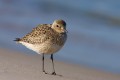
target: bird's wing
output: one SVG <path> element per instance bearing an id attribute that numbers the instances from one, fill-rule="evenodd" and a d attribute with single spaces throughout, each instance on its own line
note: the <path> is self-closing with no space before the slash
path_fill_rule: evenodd
<path id="1" fill-rule="evenodd" d="M 35 28 L 33 28 L 33 30 L 22 38 L 21 37 L 21 41 L 30 43 L 34 44 L 38 43 L 42 43 L 49 39 L 49 36 L 52 30 L 51 27 L 51 25 L 47 24 L 40 24 Z"/>

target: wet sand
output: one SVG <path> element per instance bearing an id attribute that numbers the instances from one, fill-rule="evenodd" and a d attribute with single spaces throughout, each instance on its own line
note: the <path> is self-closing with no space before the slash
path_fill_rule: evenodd
<path id="1" fill-rule="evenodd" d="M 55 59 L 55 65 L 56 73 L 58 74 L 57 76 L 45 74 L 42 73 L 42 65 L 41 56 L 37 54 L 35 55 L 27 54 L 19 52 L 6 49 L 0 49 L 0 80 L 120 80 L 120 76 L 119 74 L 115 74 L 99 71 L 93 69 L 89 69 L 81 66 L 71 64 L 64 62 L 56 61 Z M 52 72 L 52 68 L 51 61 L 47 58 L 45 61 L 45 68 L 48 73 Z M 58 76 L 61 75 L 63 76 Z"/>

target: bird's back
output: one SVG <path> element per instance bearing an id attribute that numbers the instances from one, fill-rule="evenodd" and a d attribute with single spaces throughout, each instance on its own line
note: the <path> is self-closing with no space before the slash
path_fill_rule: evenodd
<path id="1" fill-rule="evenodd" d="M 67 36 L 66 33 L 59 33 L 52 29 L 51 26 L 53 25 L 49 24 L 50 25 L 46 24 L 42 24 L 38 25 L 35 29 L 34 27 L 33 30 L 22 38 L 20 40 L 19 38 L 19 43 L 21 43 L 30 49 L 34 50 L 33 51 L 45 53 L 52 53 L 57 52 L 60 48 L 61 50 L 61 48 L 64 44 L 66 40 Z"/>
<path id="2" fill-rule="evenodd" d="M 21 37 L 21 41 L 33 44 L 39 44 L 43 43 L 48 40 L 49 40 L 53 43 L 59 45 L 63 45 L 65 40 L 67 36 L 66 33 L 61 34 L 59 33 L 58 33 L 51 28 L 51 24 L 47 25 L 49 24 L 42 24 L 38 25 L 35 29 L 34 27 L 33 30 L 22 38 Z"/>

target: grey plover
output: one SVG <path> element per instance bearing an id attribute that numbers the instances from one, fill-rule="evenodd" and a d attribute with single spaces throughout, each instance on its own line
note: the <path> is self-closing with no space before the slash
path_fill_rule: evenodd
<path id="1" fill-rule="evenodd" d="M 17 38 L 13 41 L 15 41 L 22 44 L 23 45 L 32 50 L 42 55 L 42 70 L 46 75 L 47 73 L 44 68 L 44 54 L 50 54 L 51 56 L 52 63 L 53 69 L 52 75 L 56 75 L 55 68 L 54 70 L 53 54 L 60 50 L 63 46 L 66 41 L 67 37 L 66 22 L 64 20 L 58 19 L 60 20 L 56 20 L 51 24 L 40 24 L 36 27 L 32 29 L 32 31 L 23 37 L 21 38 Z"/>

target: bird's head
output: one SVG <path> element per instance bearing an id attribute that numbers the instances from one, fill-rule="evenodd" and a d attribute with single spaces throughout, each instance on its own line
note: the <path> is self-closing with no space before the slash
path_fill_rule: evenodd
<path id="1" fill-rule="evenodd" d="M 55 20 L 53 23 L 51 28 L 55 30 L 55 31 L 59 33 L 63 33 L 67 32 L 66 27 L 66 22 L 60 19 L 61 20 Z"/>

